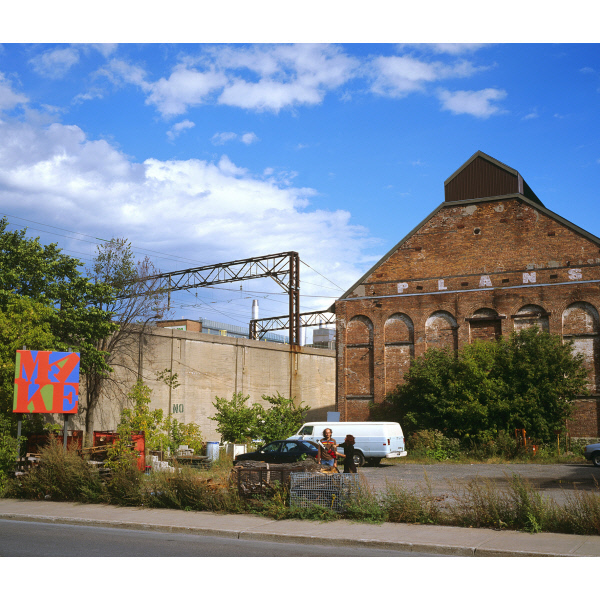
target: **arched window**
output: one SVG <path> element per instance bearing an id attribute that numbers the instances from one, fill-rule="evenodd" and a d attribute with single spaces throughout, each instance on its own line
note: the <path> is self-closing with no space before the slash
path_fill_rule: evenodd
<path id="1" fill-rule="evenodd" d="M 403 382 L 404 376 L 410 366 L 411 359 L 414 355 L 414 327 L 411 319 L 406 314 L 396 313 L 389 317 L 385 323 L 384 329 L 385 343 L 385 389 L 386 393 L 393 391 L 399 384 Z"/>
<path id="2" fill-rule="evenodd" d="M 469 323 L 469 337 L 471 343 L 476 340 L 491 341 L 498 339 L 501 335 L 501 318 L 495 310 L 490 308 L 482 308 L 475 311 L 471 317 L 466 319 Z"/>
<path id="3" fill-rule="evenodd" d="M 456 351 L 458 348 L 458 325 L 454 317 L 449 313 L 445 311 L 436 311 L 427 319 L 425 328 L 426 332 L 426 345 L 427 349 L 432 348 L 449 348 Z"/>
<path id="4" fill-rule="evenodd" d="M 359 315 L 352 318 L 348 326 L 346 340 L 346 396 L 349 398 L 373 400 L 373 324 L 367 317 Z"/>
<path id="5" fill-rule="evenodd" d="M 575 302 L 567 307 L 562 316 L 563 328 L 563 338 L 572 340 L 574 344 L 574 352 L 584 355 L 584 362 L 590 382 L 588 388 L 591 393 L 597 393 L 600 387 L 600 321 L 597 309 L 591 304 L 584 302 Z"/>
<path id="6" fill-rule="evenodd" d="M 542 331 L 549 332 L 549 314 L 541 307 L 537 305 L 525 305 L 513 316 L 514 322 L 514 329 L 518 331 L 529 327 L 536 326 Z"/>

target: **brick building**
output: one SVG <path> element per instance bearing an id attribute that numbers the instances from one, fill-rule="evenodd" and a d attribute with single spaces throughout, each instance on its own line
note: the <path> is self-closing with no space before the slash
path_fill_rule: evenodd
<path id="1" fill-rule="evenodd" d="M 584 354 L 589 376 L 589 396 L 577 400 L 575 413 L 569 427 L 572 437 L 596 437 L 600 435 L 600 319 L 600 239 L 562 218 L 545 207 L 518 172 L 482 152 L 478 152 L 445 181 L 445 200 L 334 303 L 337 325 L 337 405 L 343 420 L 362 420 L 368 418 L 370 401 L 379 402 L 402 381 L 412 358 L 423 354 L 428 348 L 446 346 L 456 349 L 476 339 L 488 340 L 534 324 L 545 330 L 573 340 L 578 351 Z"/>

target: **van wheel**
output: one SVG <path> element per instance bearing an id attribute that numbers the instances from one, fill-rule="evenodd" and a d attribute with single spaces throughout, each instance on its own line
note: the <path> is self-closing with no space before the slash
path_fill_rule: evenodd
<path id="1" fill-rule="evenodd" d="M 355 453 L 354 458 L 354 464 L 358 467 L 363 467 L 365 463 L 365 459 L 363 454 L 359 451 Z"/>
<path id="2" fill-rule="evenodd" d="M 370 466 L 376 467 L 380 464 L 382 459 L 380 458 L 372 458 L 367 461 L 367 464 Z"/>

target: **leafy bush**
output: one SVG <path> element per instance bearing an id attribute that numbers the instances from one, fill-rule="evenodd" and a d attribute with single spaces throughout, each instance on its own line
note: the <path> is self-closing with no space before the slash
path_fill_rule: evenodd
<path id="1" fill-rule="evenodd" d="M 221 435 L 223 441 L 227 442 L 242 443 L 255 438 L 261 439 L 266 442 L 281 439 L 285 439 L 297 431 L 304 421 L 305 416 L 311 407 L 301 404 L 296 407 L 294 403 L 294 398 L 289 399 L 282 396 L 277 392 L 275 396 L 262 395 L 262 399 L 271 405 L 267 409 L 256 403 L 251 406 L 246 405 L 250 395 L 245 396 L 241 393 L 234 393 L 231 400 L 217 397 L 213 405 L 216 410 L 215 416 L 209 418 L 218 423 L 217 430 Z"/>
<path id="2" fill-rule="evenodd" d="M 458 458 L 461 452 L 460 445 L 460 440 L 453 438 L 448 438 L 441 432 L 437 430 L 421 430 L 412 434 L 408 441 L 408 446 L 410 451 L 414 451 L 425 456 L 431 460 L 441 461 Z"/>
<path id="3" fill-rule="evenodd" d="M 440 430 L 447 436 L 484 444 L 501 430 L 525 429 L 530 437 L 542 442 L 553 442 L 557 431 L 562 430 L 572 408 L 571 402 L 576 396 L 586 393 L 587 378 L 582 355 L 575 354 L 572 342 L 564 343 L 560 336 L 538 331 L 536 327 L 514 332 L 508 339 L 502 338 L 493 342 L 477 342 L 464 346 L 457 354 L 449 349 L 430 349 L 422 356 L 413 361 L 403 384 L 387 397 L 386 412 L 393 406 L 394 420 L 401 422 L 408 433 L 423 429 Z"/>
<path id="4" fill-rule="evenodd" d="M 270 408 L 266 409 L 259 405 L 256 410 L 256 417 L 257 421 L 255 429 L 256 436 L 266 442 L 282 439 L 286 439 L 297 431 L 304 422 L 306 414 L 311 407 L 301 404 L 297 408 L 294 403 L 294 398 L 289 399 L 282 396 L 277 392 L 276 396 L 269 396 L 263 395 L 262 399 L 270 404 Z"/>
<path id="5" fill-rule="evenodd" d="M 216 429 L 221 435 L 222 440 L 226 442 L 238 443 L 242 443 L 257 436 L 255 436 L 257 405 L 249 406 L 246 403 L 250 395 L 245 396 L 240 392 L 233 394 L 231 401 L 224 398 L 216 397 L 216 402 L 212 403 L 216 410 L 215 416 L 208 418 L 218 423 Z"/>

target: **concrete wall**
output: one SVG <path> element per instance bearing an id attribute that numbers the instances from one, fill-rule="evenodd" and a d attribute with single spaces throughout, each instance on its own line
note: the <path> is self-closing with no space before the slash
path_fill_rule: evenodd
<path id="1" fill-rule="evenodd" d="M 325 420 L 327 411 L 335 411 L 335 351 L 300 347 L 298 352 L 292 352 L 287 345 L 177 330 L 146 327 L 142 335 L 136 334 L 141 350 L 132 357 L 122 357 L 121 367 L 116 369 L 115 376 L 121 393 L 106 393 L 95 416 L 94 430 L 110 430 L 116 427 L 126 394 L 135 383 L 138 371 L 138 363 L 141 353 L 141 373 L 145 384 L 153 390 L 151 409 L 162 408 L 165 415 L 170 413 L 182 423 L 195 422 L 200 426 L 206 441 L 218 441 L 220 437 L 215 428 L 217 424 L 208 418 L 215 415 L 213 404 L 216 396 L 230 398 L 233 393 L 240 392 L 250 396 L 249 403 L 269 404 L 262 401 L 261 396 L 280 394 L 303 402 L 311 407 L 307 420 Z M 171 391 L 163 382 L 156 380 L 156 372 L 169 369 L 178 374 L 179 387 Z"/>

